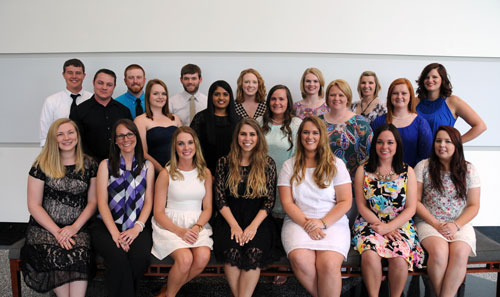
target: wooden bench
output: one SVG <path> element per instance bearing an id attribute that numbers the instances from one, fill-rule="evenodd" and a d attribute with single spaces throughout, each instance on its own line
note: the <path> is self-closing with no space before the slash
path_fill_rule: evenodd
<path id="1" fill-rule="evenodd" d="M 500 277 L 500 244 L 480 232 L 476 230 L 477 246 L 477 256 L 469 259 L 467 270 L 467 274 L 472 273 L 497 273 L 497 285 L 496 296 L 500 297 L 500 288 L 498 280 Z M 24 239 L 12 245 L 9 249 L 10 270 L 11 274 L 12 293 L 13 297 L 21 297 L 20 249 L 24 244 Z M 169 257 L 161 261 L 151 255 L 151 264 L 145 275 L 163 277 L 168 276 L 168 273 L 173 264 L 173 260 Z M 361 276 L 361 271 L 360 267 L 361 263 L 359 254 L 351 248 L 347 258 L 343 265 L 342 276 Z M 260 273 L 263 276 L 285 275 L 292 276 L 294 272 L 288 271 L 280 271 L 279 268 L 289 268 L 289 263 L 285 257 L 279 261 L 271 265 Z M 217 263 L 213 257 L 200 276 L 224 276 L 223 264 Z M 425 269 L 410 272 L 410 275 L 426 275 Z M 104 268 L 102 261 L 98 261 L 98 270 L 103 270 Z"/>

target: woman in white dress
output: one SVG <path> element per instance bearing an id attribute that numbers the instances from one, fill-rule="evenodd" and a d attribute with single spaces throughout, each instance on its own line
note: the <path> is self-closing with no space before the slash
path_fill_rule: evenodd
<path id="1" fill-rule="evenodd" d="M 161 171 L 156 182 L 154 204 L 154 217 L 152 221 L 153 231 L 153 243 L 152 254 L 160 260 L 170 255 L 175 261 L 170 271 L 167 283 L 162 290 L 159 296 L 176 296 L 181 287 L 203 271 L 209 260 L 213 242 L 211 238 L 212 229 L 208 222 L 212 212 L 212 177 L 210 172 L 207 168 L 201 150 L 199 141 L 194 130 L 186 126 L 182 126 L 175 131 L 172 140 L 171 159 L 166 168 Z"/>
<path id="2" fill-rule="evenodd" d="M 342 286 L 341 273 L 341 265 L 348 253 L 350 246 L 350 232 L 346 212 L 351 208 L 352 200 L 351 179 L 343 161 L 335 157 L 329 148 L 328 137 L 324 123 L 317 117 L 313 116 L 305 118 L 299 128 L 297 136 L 297 147 L 295 156 L 284 163 L 279 176 L 278 185 L 283 208 L 287 214 L 282 231 L 282 241 L 295 275 L 310 294 L 314 296 L 340 296 Z"/>
<path id="3" fill-rule="evenodd" d="M 479 177 L 474 166 L 465 160 L 460 132 L 451 126 L 439 126 L 434 139 L 434 148 L 429 159 L 421 161 L 415 168 L 417 179 L 417 193 L 418 197 L 417 212 L 417 232 L 420 239 L 429 256 L 427 264 L 427 270 L 437 296 L 455 296 L 457 291 L 465 276 L 467 264 L 469 256 L 475 256 L 476 240 L 474 230 L 470 222 L 478 213 L 480 202 L 480 184 Z"/>

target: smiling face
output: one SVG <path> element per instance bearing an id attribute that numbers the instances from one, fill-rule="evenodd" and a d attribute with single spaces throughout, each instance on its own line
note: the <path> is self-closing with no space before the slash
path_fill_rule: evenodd
<path id="1" fill-rule="evenodd" d="M 146 81 L 145 76 L 142 70 L 137 68 L 134 68 L 127 70 L 126 75 L 124 81 L 130 93 L 134 94 L 135 95 L 139 95 L 142 91 L 144 87 Z"/>
<path id="2" fill-rule="evenodd" d="M 376 87 L 375 77 L 373 76 L 362 76 L 361 79 L 360 83 L 360 87 L 362 98 L 369 98 L 374 97 L 375 92 L 377 85 Z"/>
<path id="3" fill-rule="evenodd" d="M 304 79 L 304 91 L 305 91 L 307 95 L 318 95 L 321 86 L 318 77 L 311 73 L 307 73 Z"/>
<path id="4" fill-rule="evenodd" d="M 125 125 L 121 124 L 116 127 L 116 137 L 115 141 L 116 145 L 120 148 L 121 153 L 134 153 L 136 143 L 137 143 L 136 135 L 130 130 L 125 127 Z"/>
<path id="5" fill-rule="evenodd" d="M 380 133 L 378 138 L 376 142 L 376 152 L 379 158 L 379 160 L 383 160 L 392 159 L 396 152 L 397 147 L 397 143 L 394 136 L 392 132 L 388 130 L 385 130 Z"/>
<path id="6" fill-rule="evenodd" d="M 180 132 L 182 133 L 179 133 L 176 139 L 175 146 L 177 155 L 180 161 L 182 159 L 187 160 L 192 160 L 194 156 L 196 151 L 195 142 L 192 135 L 188 133 L 184 132 Z"/>
<path id="7" fill-rule="evenodd" d="M 271 96 L 269 104 L 271 112 L 275 115 L 283 115 L 286 111 L 288 103 L 288 101 L 287 94 L 285 89 L 276 89 Z"/>
<path id="8" fill-rule="evenodd" d="M 212 100 L 214 107 L 215 111 L 221 111 L 225 112 L 227 107 L 228 107 L 230 100 L 230 96 L 228 92 L 223 88 L 219 86 L 218 86 L 214 92 L 213 95 Z"/>
<path id="9" fill-rule="evenodd" d="M 327 99 L 327 104 L 330 109 L 334 110 L 338 110 L 345 109 L 347 106 L 347 98 L 345 94 L 340 90 L 340 88 L 335 85 L 330 88 L 329 93 Z"/>
<path id="10" fill-rule="evenodd" d="M 301 135 L 301 141 L 302 145 L 307 152 L 316 152 L 316 151 L 318 147 L 321 135 L 320 136 L 320 131 L 316 125 L 310 121 L 307 121 L 303 126 L 302 132 Z"/>
<path id="11" fill-rule="evenodd" d="M 439 91 L 442 83 L 442 79 L 436 67 L 428 73 L 424 80 L 424 85 L 427 91 L 430 92 L 435 91 Z"/>
<path id="12" fill-rule="evenodd" d="M 196 93 L 202 80 L 199 74 L 198 73 L 195 73 L 191 74 L 184 74 L 181 78 L 181 82 L 185 91 L 192 95 Z"/>
<path id="13" fill-rule="evenodd" d="M 149 99 L 149 103 L 151 107 L 156 107 L 163 108 L 167 101 L 167 92 L 162 85 L 158 84 L 154 84 L 151 88 Z"/>
<path id="14" fill-rule="evenodd" d="M 61 124 L 57 130 L 56 135 L 57 142 L 59 147 L 60 151 L 74 151 L 75 148 L 78 142 L 78 135 L 75 128 L 72 124 L 68 122 L 68 123 Z"/>
<path id="15" fill-rule="evenodd" d="M 252 126 L 245 124 L 241 126 L 241 127 L 238 134 L 238 143 L 241 148 L 243 152 L 251 152 L 256 146 L 258 142 L 258 137 L 257 132 Z"/>
<path id="16" fill-rule="evenodd" d="M 446 131 L 442 130 L 439 130 L 436 136 L 434 144 L 434 147 L 436 155 L 443 161 L 445 161 L 449 162 L 455 152 L 455 146 L 452 141 L 449 135 Z"/>
<path id="17" fill-rule="evenodd" d="M 115 88 L 115 84 L 114 77 L 108 74 L 100 72 L 96 77 L 94 81 L 94 88 L 95 98 L 99 100 L 105 101 L 110 99 L 112 96 L 113 92 Z"/>
<path id="18" fill-rule="evenodd" d="M 406 84 L 397 84 L 399 85 L 395 85 L 391 94 L 391 102 L 394 107 L 406 107 L 409 105 L 410 101 L 410 93 L 408 88 Z"/>
<path id="19" fill-rule="evenodd" d="M 256 76 L 252 73 L 249 72 L 244 75 L 242 81 L 242 89 L 245 96 L 255 96 L 258 90 L 258 80 Z"/>
<path id="20" fill-rule="evenodd" d="M 75 93 L 79 93 L 82 88 L 82 84 L 85 77 L 85 74 L 82 67 L 76 67 L 72 65 L 68 65 L 70 66 L 66 66 L 62 75 L 66 82 L 66 87 L 70 92 Z"/>

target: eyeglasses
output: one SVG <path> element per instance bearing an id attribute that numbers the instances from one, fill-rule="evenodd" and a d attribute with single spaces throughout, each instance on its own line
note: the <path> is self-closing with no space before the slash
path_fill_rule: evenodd
<path id="1" fill-rule="evenodd" d="M 128 138 L 126 139 L 131 139 L 136 135 L 132 132 L 130 132 L 126 134 L 120 134 L 116 135 L 116 139 L 120 140 L 124 140 L 126 136 Z"/>

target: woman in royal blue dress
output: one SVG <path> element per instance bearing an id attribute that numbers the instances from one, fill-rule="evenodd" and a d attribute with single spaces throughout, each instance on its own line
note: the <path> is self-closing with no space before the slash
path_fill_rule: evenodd
<path id="1" fill-rule="evenodd" d="M 471 127 L 466 133 L 462 135 L 462 142 L 464 143 L 474 139 L 486 130 L 486 125 L 479 115 L 464 101 L 457 96 L 452 94 L 452 86 L 444 66 L 438 63 L 431 63 L 424 68 L 418 80 L 417 96 L 419 101 L 417 107 L 418 113 L 428 121 L 433 135 L 435 134 L 439 126 L 443 125 L 454 126 L 457 118 L 461 117 Z"/>
<path id="2" fill-rule="evenodd" d="M 412 86 L 409 80 L 405 78 L 398 78 L 392 82 L 389 88 L 387 98 L 387 114 L 381 116 L 375 119 L 371 124 L 373 132 L 382 124 L 392 124 L 397 128 L 402 138 L 404 157 L 404 162 L 413 167 L 420 161 L 429 157 L 432 145 L 432 134 L 429 125 L 425 119 L 416 113 L 416 100 Z"/>

